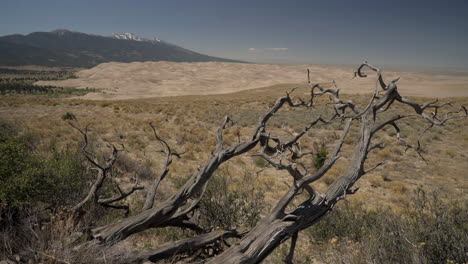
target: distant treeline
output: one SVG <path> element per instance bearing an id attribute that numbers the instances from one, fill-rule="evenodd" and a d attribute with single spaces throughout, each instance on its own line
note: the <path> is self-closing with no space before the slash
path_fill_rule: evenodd
<path id="1" fill-rule="evenodd" d="M 14 81 L 28 81 L 51 80 L 60 80 L 72 78 L 77 78 L 74 74 L 75 71 L 71 70 L 30 70 L 20 69 L 4 68 L 0 68 L 0 78 L 4 79 L 8 79 Z"/>
<path id="2" fill-rule="evenodd" d="M 76 78 L 73 70 L 62 69 L 54 70 L 32 70 L 24 69 L 4 68 L 0 68 L 0 95 L 13 95 L 28 94 L 39 95 L 43 94 L 51 96 L 72 95 L 83 95 L 92 92 L 96 92 L 96 89 L 92 88 L 80 89 L 59 87 L 48 85 L 34 85 L 35 82 L 43 80 L 60 80 L 72 78 Z"/>
<path id="3" fill-rule="evenodd" d="M 66 75 L 70 73 L 70 71 L 66 70 L 56 70 L 58 71 L 52 70 L 32 70 L 20 69 L 4 68 L 0 68 L 0 74 L 13 74 L 32 75 Z"/>
<path id="4" fill-rule="evenodd" d="M 70 95 L 73 94 L 78 95 L 82 95 L 86 94 L 90 92 L 96 92 L 96 89 L 92 88 L 80 89 L 59 87 L 47 85 L 36 85 L 31 82 L 25 81 L 14 81 L 10 79 L 0 79 L 0 95 L 25 94 L 52 94 L 50 95 L 66 94 Z"/>
<path id="5" fill-rule="evenodd" d="M 0 93 L 3 94 L 9 94 L 13 93 L 20 94 L 43 93 L 53 93 L 54 91 L 57 87 L 51 86 L 47 86 L 35 85 L 31 83 L 27 82 L 9 82 L 1 81 L 0 84 Z"/>
<path id="6" fill-rule="evenodd" d="M 28 76 L 16 76 L 15 74 L 15 77 L 9 76 L 5 76 L 2 78 L 0 78 L 1 81 L 20 82 L 27 82 L 46 81 L 61 80 L 75 78 L 77 77 L 73 75 L 65 76 L 48 75 L 40 76 L 36 75 Z"/>

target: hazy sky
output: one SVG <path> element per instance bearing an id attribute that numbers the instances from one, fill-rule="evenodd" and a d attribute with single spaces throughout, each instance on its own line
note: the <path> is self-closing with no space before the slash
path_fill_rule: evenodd
<path id="1" fill-rule="evenodd" d="M 26 34 L 36 31 L 49 31 L 60 28 L 103 35 L 109 35 L 115 32 L 131 32 L 143 37 L 156 37 L 205 54 L 229 58 L 258 62 L 327 64 L 357 64 L 366 59 L 375 64 L 390 66 L 405 66 L 442 68 L 446 67 L 468 69 L 468 0 L 423 1 L 415 0 L 369 1 L 347 0 L 288 0 L 256 1 L 234 0 L 230 1 L 214 0 L 161 1 L 83 0 L 36 0 L 32 1 L 14 0 L 0 0 L 0 35 L 19 33 Z"/>

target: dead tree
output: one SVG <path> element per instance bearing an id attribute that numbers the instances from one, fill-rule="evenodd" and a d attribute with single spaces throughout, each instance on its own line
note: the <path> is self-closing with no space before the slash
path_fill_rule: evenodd
<path id="1" fill-rule="evenodd" d="M 117 196 L 113 197 L 103 198 L 100 193 L 102 187 L 104 182 L 111 172 L 112 167 L 118 157 L 118 153 L 124 149 L 122 144 L 122 149 L 118 149 L 115 145 L 108 141 L 106 141 L 111 150 L 108 158 L 102 163 L 100 163 L 97 157 L 92 152 L 88 150 L 89 143 L 88 136 L 88 126 L 86 126 L 84 130 L 79 128 L 78 126 L 71 122 L 68 123 L 83 136 L 83 142 L 82 151 L 88 162 L 94 165 L 92 169 L 96 171 L 97 175 L 88 192 L 84 199 L 74 206 L 71 210 L 73 214 L 77 215 L 84 205 L 90 202 L 106 207 L 126 210 L 127 215 L 130 208 L 126 205 L 120 205 L 115 203 L 124 199 L 136 191 L 144 189 L 144 187 L 139 185 L 138 181 L 135 177 L 135 184 L 129 190 L 123 190 L 118 183 L 114 181 L 115 185 L 119 192 Z"/>
<path id="2" fill-rule="evenodd" d="M 335 84 L 330 88 L 325 88 L 321 85 L 311 83 L 309 76 L 310 93 L 307 100 L 298 99 L 294 100 L 291 95 L 294 90 L 279 98 L 275 103 L 260 119 L 249 140 L 226 146 L 223 137 L 223 130 L 234 122 L 226 116 L 216 133 L 217 145 L 208 161 L 196 171 L 174 195 L 159 204 L 154 204 L 156 190 L 169 171 L 173 156 L 180 157 L 156 134 L 156 129 L 152 126 L 156 138 L 161 144 L 166 157 L 165 166 L 148 190 L 145 204 L 142 212 L 114 223 L 91 229 L 93 239 L 107 246 L 117 243 L 131 235 L 148 229 L 172 226 L 191 229 L 197 232 L 197 236 L 163 245 L 155 249 L 132 254 L 125 262 L 154 261 L 168 258 L 175 254 L 198 250 L 223 240 L 228 237 L 240 238 L 234 245 L 228 245 L 204 260 L 208 263 L 259 263 L 281 244 L 291 238 L 290 252 L 286 259 L 286 263 L 292 263 L 297 237 L 300 231 L 313 225 L 333 209 L 337 202 L 358 191 L 352 186 L 364 175 L 385 163 L 381 162 L 368 166 L 366 161 L 370 152 L 385 147 L 381 142 L 372 142 L 373 136 L 385 127 L 390 126 L 396 130 L 396 138 L 404 146 L 415 150 L 422 159 L 420 139 L 422 135 L 434 126 L 442 126 L 449 120 L 468 117 L 468 112 L 464 106 L 442 113 L 443 109 L 453 105 L 449 103 L 438 104 L 437 100 L 431 102 L 420 104 L 401 96 L 397 88 L 397 79 L 386 83 L 380 69 L 365 62 L 354 73 L 355 77 L 363 78 L 368 76 L 363 72 L 366 68 L 376 72 L 377 76 L 374 91 L 367 104 L 361 107 L 350 101 L 345 101 L 340 98 L 340 91 Z M 220 165 L 232 158 L 243 154 L 253 150 L 253 155 L 263 158 L 268 164 L 279 170 L 283 170 L 290 174 L 294 183 L 267 215 L 262 219 L 248 232 L 240 234 L 234 230 L 218 231 L 204 230 L 191 219 L 203 195 L 209 180 Z M 267 123 L 283 106 L 312 108 L 317 104 L 315 98 L 328 94 L 332 100 L 333 110 L 331 116 L 320 116 L 306 125 L 302 131 L 288 140 L 282 140 L 267 129 Z M 300 139 L 318 124 L 329 124 L 333 122 L 340 122 L 344 124 L 341 135 L 332 152 L 322 167 L 317 170 L 310 170 L 300 159 L 312 152 L 303 152 Z M 351 161 L 343 173 L 322 193 L 315 190 L 312 184 L 327 174 L 341 156 L 342 147 L 353 123 L 359 124 L 359 135 L 351 155 Z M 428 124 L 415 143 L 411 144 L 401 136 L 398 121 L 412 117 L 420 117 Z M 91 189 L 94 193 L 94 186 L 99 185 L 108 165 L 112 166 L 118 151 L 113 147 L 113 153 L 104 166 L 99 165 L 96 160 L 88 156 L 85 144 L 84 151 L 88 160 L 98 168 L 98 179 Z M 409 113 L 395 115 L 382 120 L 377 117 L 387 111 L 395 103 L 406 105 L 414 110 Z M 307 197 L 298 206 L 291 209 L 291 202 L 303 191 L 307 192 Z M 86 141 L 86 132 L 80 130 Z"/>

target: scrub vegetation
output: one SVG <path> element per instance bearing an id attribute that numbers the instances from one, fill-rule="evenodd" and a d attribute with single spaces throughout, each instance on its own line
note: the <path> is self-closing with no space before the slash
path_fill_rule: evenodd
<path id="1" fill-rule="evenodd" d="M 247 251 L 249 261 L 268 263 L 402 263 L 468 263 L 467 193 L 468 123 L 466 118 L 451 120 L 425 131 L 431 123 L 417 115 L 399 120 L 397 130 L 391 125 L 384 127 L 372 137 L 372 144 L 382 143 L 382 148 L 376 146 L 366 157 L 367 169 L 385 160 L 353 184 L 349 191 L 326 204 L 320 214 L 299 209 L 311 205 L 335 186 L 356 160 L 352 153 L 362 137 L 362 121 L 348 121 L 353 112 L 348 104 L 344 115 L 337 115 L 332 122 L 318 122 L 302 135 L 307 126 L 322 117 L 326 121 L 335 115 L 336 98 L 348 102 L 364 110 L 375 94 L 356 95 L 327 93 L 325 89 L 336 89 L 333 83 L 321 83 L 312 105 L 294 106 L 302 103 L 307 104 L 314 84 L 299 86 L 289 95 L 292 87 L 280 85 L 225 95 L 189 96 L 114 101 L 101 101 L 15 93 L 0 97 L 0 259 L 9 259 L 20 262 L 67 263 L 108 263 L 152 261 L 161 263 L 192 262 L 208 260 L 214 263 L 223 258 L 234 259 L 239 256 L 244 241 L 250 240 L 252 246 L 263 247 L 269 244 L 248 236 L 257 230 L 267 233 L 277 223 L 289 228 L 267 254 Z M 119 236 L 113 236 L 117 226 L 163 206 L 169 207 L 175 196 L 193 192 L 172 216 L 162 217 L 153 223 L 154 227 Z M 253 137 L 258 145 L 221 163 L 200 187 L 188 189 L 213 156 L 224 158 L 230 147 L 252 141 Z M 281 218 L 274 214 L 277 203 L 300 182 L 281 166 L 291 166 L 303 173 L 302 166 L 308 170 L 304 178 L 327 171 L 310 185 L 302 185 L 288 202 Z M 389 109 L 379 115 L 376 121 L 383 122 L 397 115 L 416 113 L 412 105 L 395 101 Z M 443 122 L 445 113 L 468 103 L 468 98 L 445 98 L 453 104 L 440 108 L 439 119 L 429 114 L 433 122 Z M 281 110 L 273 113 L 263 129 L 269 133 L 256 133 L 260 121 L 278 105 L 277 98 L 286 98 Z M 299 136 L 301 142 L 288 152 L 278 146 Z M 303 217 L 302 213 L 318 221 L 300 223 L 291 215 Z M 105 175 L 96 193 L 90 192 L 100 175 Z M 407 98 L 421 106 L 432 98 Z M 175 246 L 174 241 L 192 243 L 190 249 Z M 153 201 L 146 210 L 149 190 L 154 190 Z M 337 157 L 336 147 L 341 142 L 340 157 L 330 165 L 330 161 Z M 449 115 L 463 117 L 463 110 Z M 295 161 L 292 155 L 305 154 Z M 386 95 L 382 91 L 374 103 Z M 107 202 L 111 198 L 119 198 L 114 202 Z"/>

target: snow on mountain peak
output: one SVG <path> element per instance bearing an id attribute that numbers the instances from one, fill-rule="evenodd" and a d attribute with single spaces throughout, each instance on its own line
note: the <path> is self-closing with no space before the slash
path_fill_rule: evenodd
<path id="1" fill-rule="evenodd" d="M 161 42 L 161 40 L 157 38 L 152 39 L 154 40 L 142 38 L 134 34 L 130 33 L 113 33 L 112 36 L 113 38 L 126 40 L 143 41 L 155 43 L 156 42 Z"/>

